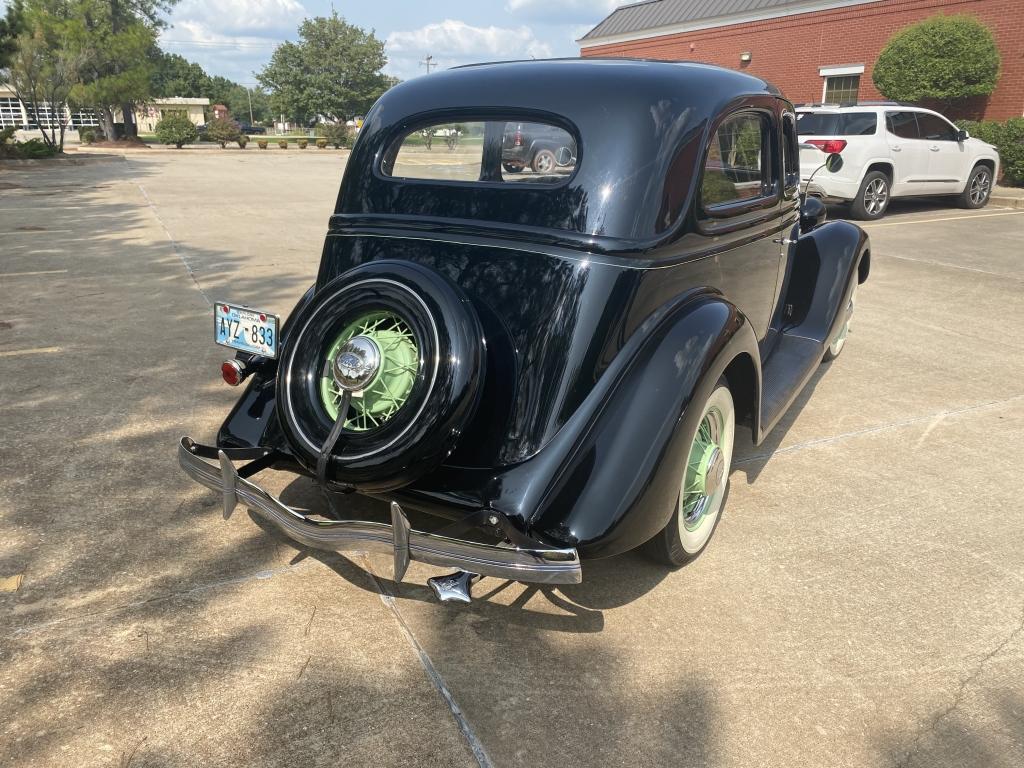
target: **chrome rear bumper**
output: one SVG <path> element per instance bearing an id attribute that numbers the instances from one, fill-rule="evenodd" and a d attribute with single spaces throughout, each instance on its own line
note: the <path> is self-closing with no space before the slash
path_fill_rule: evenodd
<path id="1" fill-rule="evenodd" d="M 255 484 L 240 476 L 232 462 L 223 451 L 219 451 L 219 467 L 206 461 L 194 452 L 197 444 L 186 436 L 180 440 L 178 456 L 180 466 L 194 481 L 223 494 L 225 520 L 240 502 L 274 525 L 287 536 L 308 547 L 331 551 L 368 551 L 394 555 L 394 579 L 401 581 L 411 559 L 442 567 L 452 566 L 478 574 L 520 581 L 550 584 L 574 584 L 583 579 L 577 550 L 539 547 L 532 549 L 472 542 L 413 530 L 398 503 L 391 502 L 392 524 L 363 521 L 325 521 L 311 519 L 290 508 Z"/>

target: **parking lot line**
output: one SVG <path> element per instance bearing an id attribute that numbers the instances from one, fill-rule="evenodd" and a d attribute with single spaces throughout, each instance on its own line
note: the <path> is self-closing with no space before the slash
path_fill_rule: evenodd
<path id="1" fill-rule="evenodd" d="M 26 355 L 47 354 L 58 353 L 62 351 L 62 347 L 45 347 L 43 348 L 35 348 L 16 350 L 0 351 L 0 357 L 10 357 Z"/>
<path id="2" fill-rule="evenodd" d="M 867 223 L 859 225 L 863 228 L 873 228 L 911 224 L 933 223 L 937 222 L 1000 216 L 1011 216 L 1024 214 L 1024 211 L 1008 211 L 1004 213 L 970 214 L 929 219 L 919 220 L 916 219 L 875 223 Z"/>
<path id="3" fill-rule="evenodd" d="M 16 277 L 35 276 L 57 274 L 63 274 L 68 272 L 67 268 L 57 270 L 31 271 L 24 272 L 4 273 L 0 273 L 0 278 Z"/>

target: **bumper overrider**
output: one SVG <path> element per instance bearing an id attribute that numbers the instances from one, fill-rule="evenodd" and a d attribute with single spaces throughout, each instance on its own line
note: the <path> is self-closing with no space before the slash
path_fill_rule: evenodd
<path id="1" fill-rule="evenodd" d="M 395 502 L 391 503 L 392 524 L 354 520 L 337 521 L 312 519 L 289 507 L 241 474 L 225 451 L 198 444 L 186 436 L 180 439 L 178 455 L 180 467 L 195 481 L 223 494 L 224 518 L 228 518 L 239 503 L 261 516 L 290 538 L 307 547 L 330 551 L 365 551 L 394 555 L 394 580 L 401 581 L 411 560 L 443 567 L 454 567 L 476 574 L 519 581 L 550 584 L 572 584 L 581 582 L 582 574 L 578 552 L 573 548 L 549 548 L 540 543 L 534 548 L 479 543 L 413 530 L 401 507 Z M 217 464 L 204 460 L 204 456 L 217 456 Z"/>

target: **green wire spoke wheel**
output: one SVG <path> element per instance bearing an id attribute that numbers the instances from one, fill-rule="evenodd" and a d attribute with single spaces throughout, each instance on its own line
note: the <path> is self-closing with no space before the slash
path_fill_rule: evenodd
<path id="1" fill-rule="evenodd" d="M 353 396 L 345 424 L 345 429 L 356 432 L 365 432 L 378 428 L 390 420 L 409 401 L 420 367 L 420 350 L 409 324 L 391 311 L 373 311 L 361 315 L 344 327 L 327 348 L 319 386 L 321 401 L 331 421 L 337 420 L 342 391 L 335 381 L 331 372 L 333 362 L 346 342 L 358 336 L 370 339 L 380 351 L 381 363 L 378 372 L 359 396 Z"/>

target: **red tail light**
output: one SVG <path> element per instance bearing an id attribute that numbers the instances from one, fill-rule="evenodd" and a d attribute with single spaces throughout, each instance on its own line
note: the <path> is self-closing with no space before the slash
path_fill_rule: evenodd
<path id="1" fill-rule="evenodd" d="M 514 134 L 513 140 L 513 144 L 515 147 L 519 147 L 523 146 L 523 135 L 521 131 L 517 129 Z"/>
<path id="2" fill-rule="evenodd" d="M 222 362 L 221 369 L 222 379 L 231 386 L 237 386 L 243 382 L 247 375 L 246 367 L 237 359 L 233 359 Z"/>
<path id="3" fill-rule="evenodd" d="M 811 139 L 806 142 L 817 147 L 826 154 L 841 153 L 846 148 L 848 141 L 841 139 Z"/>

